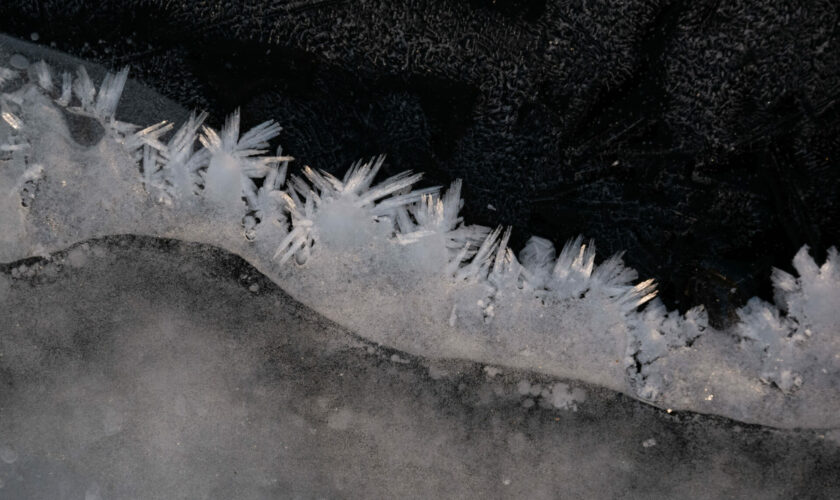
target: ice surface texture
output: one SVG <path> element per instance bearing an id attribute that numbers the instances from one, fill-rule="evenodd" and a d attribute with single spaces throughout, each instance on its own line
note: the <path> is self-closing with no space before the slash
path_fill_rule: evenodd
<path id="1" fill-rule="evenodd" d="M 160 499 L 417 498 L 555 499 L 562 498 L 648 499 L 699 498 L 779 499 L 840 497 L 840 431 L 769 429 L 698 414 L 660 411 L 610 391 L 576 382 L 554 382 L 550 377 L 464 362 L 432 361 L 369 344 L 299 303 L 237 256 L 206 245 L 122 235 L 89 241 L 45 258 L 0 268 L 0 341 L 0 497 L 4 500 Z"/>
<path id="2" fill-rule="evenodd" d="M 803 249 L 794 260 L 799 277 L 775 271 L 776 306 L 753 299 L 739 313 L 740 321 L 721 332 L 709 326 L 702 306 L 681 314 L 664 309 L 651 280 L 643 281 L 615 255 L 596 266 L 594 245 L 579 238 L 564 245 L 558 256 L 549 241 L 533 237 L 517 257 L 507 245 L 510 231 L 466 225 L 457 215 L 462 203 L 458 181 L 444 191 L 434 188 L 411 191 L 420 174 L 403 173 L 375 183 L 383 158 L 353 165 L 342 179 L 308 167 L 291 174 L 286 155 L 266 156 L 268 144 L 281 130 L 271 121 L 243 133 L 235 112 L 219 132 L 203 124 L 204 114 L 192 115 L 176 130 L 168 120 L 140 126 L 115 118 L 127 72 L 107 73 L 97 87 L 85 68 L 58 72 L 45 63 L 11 58 L 15 51 L 7 49 L 0 60 L 3 67 L 0 184 L 0 263 L 57 251 L 82 240 L 114 234 L 141 234 L 212 244 L 241 256 L 300 301 L 371 341 L 428 358 L 457 358 L 542 372 L 554 376 L 578 379 L 620 391 L 660 407 L 717 414 L 748 422 L 784 427 L 840 427 L 840 275 L 837 252 L 832 249 L 821 267 Z"/>

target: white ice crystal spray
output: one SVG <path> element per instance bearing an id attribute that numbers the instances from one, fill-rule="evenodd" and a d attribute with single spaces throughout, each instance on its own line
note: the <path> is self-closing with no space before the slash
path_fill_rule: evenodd
<path id="1" fill-rule="evenodd" d="M 116 111 L 126 85 L 128 69 L 106 74 L 98 89 L 85 68 L 57 75 L 43 60 L 18 73 L 0 65 L 0 261 L 7 262 L 62 249 L 78 241 L 109 234 L 133 233 L 196 241 L 223 247 L 242 256 L 302 302 L 375 342 L 430 358 L 457 358 L 577 379 L 612 388 L 661 407 L 714 413 L 746 421 L 786 427 L 840 427 L 840 333 L 840 258 L 833 247 L 821 267 L 803 249 L 793 258 L 798 277 L 776 270 L 773 275 L 777 306 L 753 298 L 738 313 L 739 321 L 722 331 L 710 327 L 702 306 L 685 312 L 669 311 L 657 298 L 653 280 L 642 280 L 615 255 L 597 264 L 594 244 L 578 236 L 557 253 L 552 242 L 533 236 L 518 255 L 508 246 L 512 229 L 466 225 L 459 213 L 463 204 L 459 179 L 442 194 L 439 187 L 413 189 L 422 174 L 406 172 L 375 182 L 385 157 L 353 164 L 342 178 L 305 166 L 297 174 L 288 170 L 289 156 L 265 154 L 282 129 L 270 120 L 241 134 L 239 110 L 232 112 L 219 132 L 206 125 L 206 113 L 192 114 L 177 130 L 168 120 L 142 126 L 116 120 Z M 74 142 L 64 112 L 98 121 L 106 132 L 94 145 Z"/>
<path id="2" fill-rule="evenodd" d="M 267 121 L 255 127 L 240 137 L 240 114 L 238 108 L 228 118 L 220 134 L 206 125 L 202 129 L 202 134 L 199 138 L 202 144 L 210 154 L 209 164 L 204 177 L 204 196 L 209 200 L 232 210 L 241 207 L 243 197 L 256 197 L 256 186 L 249 179 L 266 177 L 271 164 L 291 160 L 291 157 L 272 157 L 260 156 L 267 152 L 268 142 L 280 133 L 281 127 L 273 121 Z"/>

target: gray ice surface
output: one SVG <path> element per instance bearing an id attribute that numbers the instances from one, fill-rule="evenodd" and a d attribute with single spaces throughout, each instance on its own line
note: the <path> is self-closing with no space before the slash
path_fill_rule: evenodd
<path id="1" fill-rule="evenodd" d="M 569 382 L 570 391 L 585 390 L 585 401 L 557 410 L 543 391 L 557 381 L 522 372 L 501 371 L 469 363 L 435 364 L 370 345 L 300 305 L 239 258 L 208 246 L 134 237 L 117 237 L 81 244 L 46 259 L 32 259 L 0 267 L 0 481 L 0 499 L 87 499 L 429 498 L 840 498 L 840 436 L 812 431 L 780 431 L 697 414 L 670 414 L 613 392 Z"/>

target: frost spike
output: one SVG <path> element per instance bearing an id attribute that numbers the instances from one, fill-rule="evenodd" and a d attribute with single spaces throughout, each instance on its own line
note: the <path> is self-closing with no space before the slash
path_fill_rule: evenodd
<path id="1" fill-rule="evenodd" d="M 500 234 L 502 230 L 501 225 L 492 231 L 484 240 L 470 263 L 466 266 L 458 271 L 456 275 L 456 279 L 461 280 L 465 279 L 482 277 L 489 265 L 489 259 L 495 248 Z"/>
<path id="2" fill-rule="evenodd" d="M 168 147 L 159 141 L 159 137 L 173 128 L 173 124 L 164 120 L 158 123 L 145 128 L 131 135 L 124 140 L 124 145 L 129 152 L 133 152 L 146 144 L 160 151 L 165 151 Z"/>
<path id="3" fill-rule="evenodd" d="M 288 169 L 288 162 L 294 160 L 294 158 L 289 156 L 282 156 L 282 147 L 277 147 L 277 155 L 273 158 L 274 162 L 278 163 L 269 173 L 266 177 L 264 184 L 266 186 L 271 190 L 279 190 L 284 185 Z"/>
<path id="4" fill-rule="evenodd" d="M 80 66 L 77 71 L 77 77 L 73 87 L 74 92 L 80 101 L 82 109 L 89 111 L 93 102 L 96 92 L 95 88 L 84 66 Z"/>
<path id="5" fill-rule="evenodd" d="M 317 188 L 322 192 L 328 192 L 333 189 L 333 184 L 321 173 L 315 171 L 308 165 L 303 167 L 303 173 L 310 181 Z"/>
<path id="6" fill-rule="evenodd" d="M 222 150 L 222 140 L 214 129 L 206 126 L 202 126 L 202 135 L 199 136 L 199 141 L 212 155 Z"/>
<path id="7" fill-rule="evenodd" d="M 622 296 L 617 299 L 622 308 L 625 313 L 629 312 L 633 310 L 655 298 L 658 293 L 656 290 L 656 285 L 653 279 L 649 279 L 634 286 L 626 291 Z"/>
<path id="8" fill-rule="evenodd" d="M 573 267 L 574 258 L 572 256 L 573 252 L 578 251 L 582 244 L 582 236 L 579 235 L 573 240 L 568 241 L 564 246 L 557 259 L 552 272 L 555 277 L 560 278 L 565 278 Z"/>
<path id="9" fill-rule="evenodd" d="M 32 69 L 34 72 L 39 86 L 48 92 L 50 92 L 54 89 L 53 80 L 49 65 L 43 60 L 41 60 L 32 65 Z"/>
<path id="10" fill-rule="evenodd" d="M 68 106 L 72 98 L 72 78 L 69 72 L 62 72 L 62 88 L 60 97 L 55 101 L 60 105 L 65 107 Z"/>
<path id="11" fill-rule="evenodd" d="M 467 242 L 462 248 L 456 255 L 448 264 L 445 271 L 447 275 L 454 275 L 457 280 L 459 277 L 458 272 L 462 262 L 468 258 L 468 254 L 470 245 Z"/>
<path id="12" fill-rule="evenodd" d="M 289 260 L 306 242 L 308 238 L 309 224 L 295 226 L 281 241 L 273 257 L 275 260 L 283 254 L 280 263 L 283 264 Z M 283 253 L 284 249 L 287 249 L 285 253 Z"/>
<path id="13" fill-rule="evenodd" d="M 391 177 L 374 187 L 357 202 L 357 206 L 364 206 L 386 196 L 406 187 L 410 186 L 418 181 L 422 178 L 422 173 L 414 174 L 407 171 Z"/>
<path id="14" fill-rule="evenodd" d="M 115 74 L 107 73 L 100 87 L 97 97 L 95 112 L 100 118 L 106 119 L 110 119 L 114 117 L 118 104 L 124 88 L 129 70 L 128 65 Z"/>
<path id="15" fill-rule="evenodd" d="M 220 143 L 224 151 L 231 153 L 236 148 L 239 137 L 240 123 L 240 108 L 237 107 L 227 118 L 221 132 L 221 139 Z"/>
<path id="16" fill-rule="evenodd" d="M 268 141 L 279 135 L 283 128 L 273 120 L 268 120 L 254 127 L 240 137 L 238 142 L 237 147 L 244 150 L 251 149 L 261 149 L 267 146 Z"/>
<path id="17" fill-rule="evenodd" d="M 573 266 L 587 278 L 591 275 L 594 267 L 595 249 L 594 243 L 591 239 L 588 244 L 581 245 L 578 255 L 573 262 Z"/>
<path id="18" fill-rule="evenodd" d="M 461 199 L 462 179 L 455 179 L 446 192 L 442 201 L 442 224 L 449 229 L 454 229 L 455 226 L 460 220 L 458 213 L 461 207 Z"/>
<path id="19" fill-rule="evenodd" d="M 369 189 L 374 179 L 384 164 L 386 157 L 385 155 L 379 155 L 370 162 L 364 163 L 358 162 L 352 173 L 345 182 L 349 185 L 352 185 L 356 193 Z"/>
<path id="20" fill-rule="evenodd" d="M 442 186 L 432 186 L 434 187 L 425 188 L 415 191 L 411 191 L 405 194 L 391 197 L 384 200 L 375 205 L 372 211 L 376 214 L 382 215 L 398 207 L 403 207 L 412 203 L 418 202 L 423 196 L 427 196 L 438 193 Z"/>
<path id="21" fill-rule="evenodd" d="M 508 250 L 507 244 L 511 236 L 512 230 L 512 226 L 508 226 L 505 230 L 497 249 L 495 260 L 493 267 L 493 273 L 500 273 Z"/>

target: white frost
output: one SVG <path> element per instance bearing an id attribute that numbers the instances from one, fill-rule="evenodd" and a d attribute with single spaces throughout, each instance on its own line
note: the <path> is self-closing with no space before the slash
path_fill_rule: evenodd
<path id="1" fill-rule="evenodd" d="M 98 89 L 84 68 L 62 75 L 60 85 L 53 81 L 54 71 L 41 60 L 20 73 L 0 65 L 0 224 L 0 255 L 17 259 L 60 249 L 94 235 L 133 231 L 209 242 L 243 254 L 283 286 L 308 300 L 322 313 L 392 347 L 431 357 L 457 357 L 598 383 L 660 406 L 707 411 L 745 420 L 786 426 L 840 424 L 838 400 L 825 397 L 840 381 L 840 259 L 834 247 L 819 267 L 804 246 L 793 259 L 796 276 L 774 269 L 775 306 L 754 297 L 738 313 L 739 321 L 722 331 L 710 327 L 703 307 L 671 312 L 656 297 L 656 285 L 623 264 L 620 253 L 597 263 L 595 245 L 579 236 L 564 245 L 558 255 L 552 242 L 533 236 L 518 255 L 508 246 L 512 229 L 466 225 L 461 216 L 461 183 L 458 179 L 441 195 L 439 187 L 413 188 L 422 175 L 404 171 L 375 184 L 385 157 L 355 164 L 341 177 L 306 166 L 298 173 L 288 173 L 289 156 L 265 154 L 282 128 L 270 120 L 240 134 L 240 111 L 233 112 L 219 132 L 206 125 L 206 113 L 194 114 L 177 130 L 167 120 L 143 127 L 115 119 L 129 69 L 106 74 Z M 96 146 L 83 146 L 70 140 L 59 109 L 98 120 L 106 135 Z M 559 383 L 547 389 L 521 382 L 520 394 L 548 398 L 556 408 L 573 409 L 586 395 Z M 785 405 L 797 407 L 799 413 L 784 413 Z M 299 266 L 281 266 L 293 258 Z"/>

